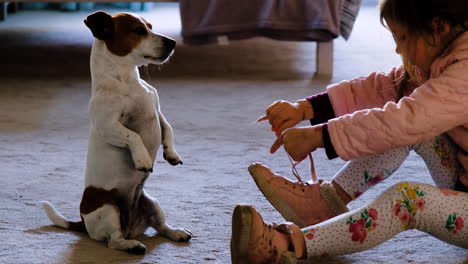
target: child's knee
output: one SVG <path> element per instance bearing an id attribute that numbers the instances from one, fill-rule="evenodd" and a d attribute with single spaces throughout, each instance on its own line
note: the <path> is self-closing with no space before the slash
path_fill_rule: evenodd
<path id="1" fill-rule="evenodd" d="M 426 200 L 426 196 L 429 190 L 428 188 L 436 188 L 436 187 L 421 183 L 415 182 L 402 182 L 392 186 L 388 191 L 390 196 L 389 203 L 391 200 L 391 208 L 393 216 L 400 222 L 404 229 L 408 229 L 415 228 L 418 222 L 417 217 L 420 213 L 425 208 Z"/>

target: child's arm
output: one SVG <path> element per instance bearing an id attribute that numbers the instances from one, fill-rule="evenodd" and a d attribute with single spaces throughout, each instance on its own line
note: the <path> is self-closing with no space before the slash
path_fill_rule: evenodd
<path id="1" fill-rule="evenodd" d="M 382 107 L 387 101 L 396 101 L 397 97 L 397 86 L 404 73 L 404 69 L 401 67 L 394 68 L 388 73 L 376 72 L 364 77 L 357 78 L 352 80 L 343 81 L 327 86 L 327 92 L 314 95 L 306 98 L 311 104 L 315 112 L 314 119 L 310 121 L 312 125 L 324 123 L 333 118 L 359 110 L 377 107 Z"/>
<path id="2" fill-rule="evenodd" d="M 332 144 L 337 154 L 342 158 L 346 160 L 387 151 L 394 148 L 422 142 L 458 126 L 468 122 L 468 70 L 468 60 L 455 63 L 448 67 L 436 78 L 431 79 L 413 91 L 409 97 L 404 97 L 397 103 L 389 102 L 382 108 L 358 111 L 351 115 L 345 115 L 329 121 L 328 130 Z"/>
<path id="3" fill-rule="evenodd" d="M 343 81 L 339 83 L 328 86 L 327 89 L 329 96 L 337 117 L 360 110 L 378 107 L 383 107 L 388 101 L 396 101 L 397 97 L 397 86 L 404 73 L 404 69 L 400 67 L 398 68 L 394 68 L 388 73 L 376 72 L 371 74 L 366 77 L 357 78 L 350 81 Z"/>

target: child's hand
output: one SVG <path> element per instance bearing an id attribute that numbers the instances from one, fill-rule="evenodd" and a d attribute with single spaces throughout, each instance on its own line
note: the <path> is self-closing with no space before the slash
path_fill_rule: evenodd
<path id="1" fill-rule="evenodd" d="M 296 128 L 290 128 L 285 130 L 276 140 L 271 147 L 270 153 L 275 153 L 279 147 L 283 145 L 286 152 L 290 155 L 293 160 L 297 162 L 301 161 L 307 157 L 307 155 L 314 151 L 318 148 L 323 146 L 322 125 L 315 125 L 317 126 L 312 126 Z"/>
<path id="2" fill-rule="evenodd" d="M 313 118 L 313 112 L 311 104 L 306 100 L 298 100 L 297 102 L 293 103 L 287 101 L 279 100 L 270 105 L 266 110 L 266 115 L 257 120 L 260 121 L 268 120 L 271 126 L 271 130 L 275 132 L 276 136 L 280 136 L 285 129 L 293 127 L 299 123 L 304 120 Z"/>

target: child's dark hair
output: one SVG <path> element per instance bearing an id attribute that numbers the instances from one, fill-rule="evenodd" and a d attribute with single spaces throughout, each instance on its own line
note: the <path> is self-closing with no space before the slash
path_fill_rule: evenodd
<path id="1" fill-rule="evenodd" d="M 458 25 L 467 26 L 466 24 L 468 17 L 468 0 L 380 0 L 379 4 L 380 8 L 380 21 L 385 26 L 385 20 L 391 20 L 405 26 L 410 33 L 426 33 L 431 34 L 434 32 L 432 22 L 433 18 L 438 17 L 445 21 L 454 27 Z"/>
<path id="2" fill-rule="evenodd" d="M 454 38 L 468 29 L 468 0 L 379 0 L 380 14 L 380 21 L 382 25 L 386 27 L 386 21 L 390 20 L 394 22 L 402 25 L 411 33 L 418 35 L 427 34 L 432 35 L 434 33 L 433 18 L 437 17 L 451 25 L 454 30 L 453 35 Z M 407 90 L 408 82 L 411 78 L 407 70 L 398 83 L 398 100 L 402 98 Z"/>

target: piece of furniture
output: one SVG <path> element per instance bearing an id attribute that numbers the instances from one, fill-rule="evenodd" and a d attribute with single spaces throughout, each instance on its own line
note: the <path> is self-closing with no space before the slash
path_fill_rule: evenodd
<path id="1" fill-rule="evenodd" d="M 340 35 L 347 39 L 350 34 L 362 0 L 195 0 L 179 0 L 182 26 L 182 36 L 185 43 L 192 44 L 202 44 L 216 42 L 221 44 L 226 43 L 230 40 L 238 40 L 258 36 L 263 36 L 278 40 L 297 41 L 317 41 L 316 58 L 316 74 L 320 75 L 331 76 L 333 69 L 333 40 Z"/>

